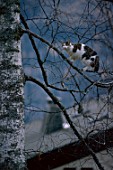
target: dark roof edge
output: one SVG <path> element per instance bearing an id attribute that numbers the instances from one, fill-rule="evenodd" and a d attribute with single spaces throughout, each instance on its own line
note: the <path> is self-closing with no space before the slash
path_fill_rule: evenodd
<path id="1" fill-rule="evenodd" d="M 27 160 L 27 164 L 28 170 L 49 170 L 55 168 L 56 168 L 65 164 L 72 162 L 90 155 L 87 149 L 84 145 L 83 142 L 77 141 L 72 143 L 71 143 L 62 147 L 54 149 L 54 150 L 44 153 L 40 155 L 39 154 L 30 159 Z M 91 136 L 89 136 L 86 138 L 85 139 L 86 143 L 90 146 L 95 153 L 97 153 L 111 147 L 113 147 L 113 128 L 110 128 L 110 129 L 103 131 L 100 132 Z"/>

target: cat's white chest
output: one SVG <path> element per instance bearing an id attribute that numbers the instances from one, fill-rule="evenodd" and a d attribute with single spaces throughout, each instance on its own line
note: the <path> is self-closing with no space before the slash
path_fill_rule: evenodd
<path id="1" fill-rule="evenodd" d="M 86 45 L 82 44 L 81 47 L 81 49 L 77 49 L 76 52 L 73 52 L 72 48 L 70 51 L 70 55 L 71 59 L 75 60 L 78 59 L 82 59 L 82 55 L 85 53 L 84 46 Z"/>

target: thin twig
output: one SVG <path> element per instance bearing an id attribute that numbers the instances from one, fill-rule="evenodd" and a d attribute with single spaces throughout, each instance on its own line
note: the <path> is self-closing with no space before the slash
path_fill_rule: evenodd
<path id="1" fill-rule="evenodd" d="M 62 52 L 60 51 L 55 47 L 47 41 L 38 35 L 34 33 L 29 30 L 23 30 L 25 34 L 26 33 L 29 34 L 36 38 L 37 38 L 46 44 L 51 48 L 57 52 L 65 61 L 67 61 L 68 64 L 80 74 L 87 80 L 91 83 L 95 85 L 96 86 L 103 88 L 108 88 L 112 86 L 113 86 L 113 81 L 111 81 L 107 83 L 103 83 L 98 81 L 94 81 L 84 74 L 81 70 L 74 66 L 70 60 L 64 56 Z"/>

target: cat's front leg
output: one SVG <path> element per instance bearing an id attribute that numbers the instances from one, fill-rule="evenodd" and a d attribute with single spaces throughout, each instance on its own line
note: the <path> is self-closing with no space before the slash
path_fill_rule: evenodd
<path id="1" fill-rule="evenodd" d="M 87 72 L 94 72 L 94 68 L 90 67 L 91 66 L 87 66 L 83 68 L 82 69 L 83 72 L 89 71 Z"/>
<path id="2" fill-rule="evenodd" d="M 83 68 L 82 67 L 82 71 L 84 71 L 85 72 L 86 70 L 87 72 L 89 67 L 87 66 Z"/>

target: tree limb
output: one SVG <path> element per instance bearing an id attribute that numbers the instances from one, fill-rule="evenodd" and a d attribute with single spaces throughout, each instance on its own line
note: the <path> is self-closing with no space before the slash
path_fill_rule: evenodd
<path id="1" fill-rule="evenodd" d="M 95 153 L 94 152 L 85 141 L 84 139 L 79 133 L 75 127 L 68 114 L 66 109 L 65 108 L 61 103 L 57 97 L 55 96 L 54 95 L 47 87 L 47 86 L 34 78 L 30 76 L 26 76 L 25 74 L 25 77 L 26 81 L 29 81 L 33 82 L 42 88 L 50 97 L 55 104 L 57 104 L 57 105 L 63 113 L 67 121 L 70 125 L 70 126 L 74 133 L 78 138 L 82 143 L 83 141 L 84 146 L 86 147 L 88 151 L 92 156 L 95 162 L 99 168 L 100 170 L 104 170 L 104 168 L 99 161 Z"/>
<path id="2" fill-rule="evenodd" d="M 97 81 L 95 82 L 92 80 L 82 72 L 76 67 L 75 67 L 69 59 L 64 56 L 62 52 L 61 52 L 55 47 L 47 41 L 38 35 L 34 33 L 27 29 L 28 30 L 23 30 L 25 33 L 30 34 L 36 38 L 37 38 L 48 45 L 48 46 L 57 52 L 64 60 L 68 62 L 68 64 L 80 74 L 87 80 L 91 83 L 99 87 L 105 88 L 109 88 L 109 87 L 113 86 L 113 81 L 107 82 L 109 83 L 104 83 Z"/>

